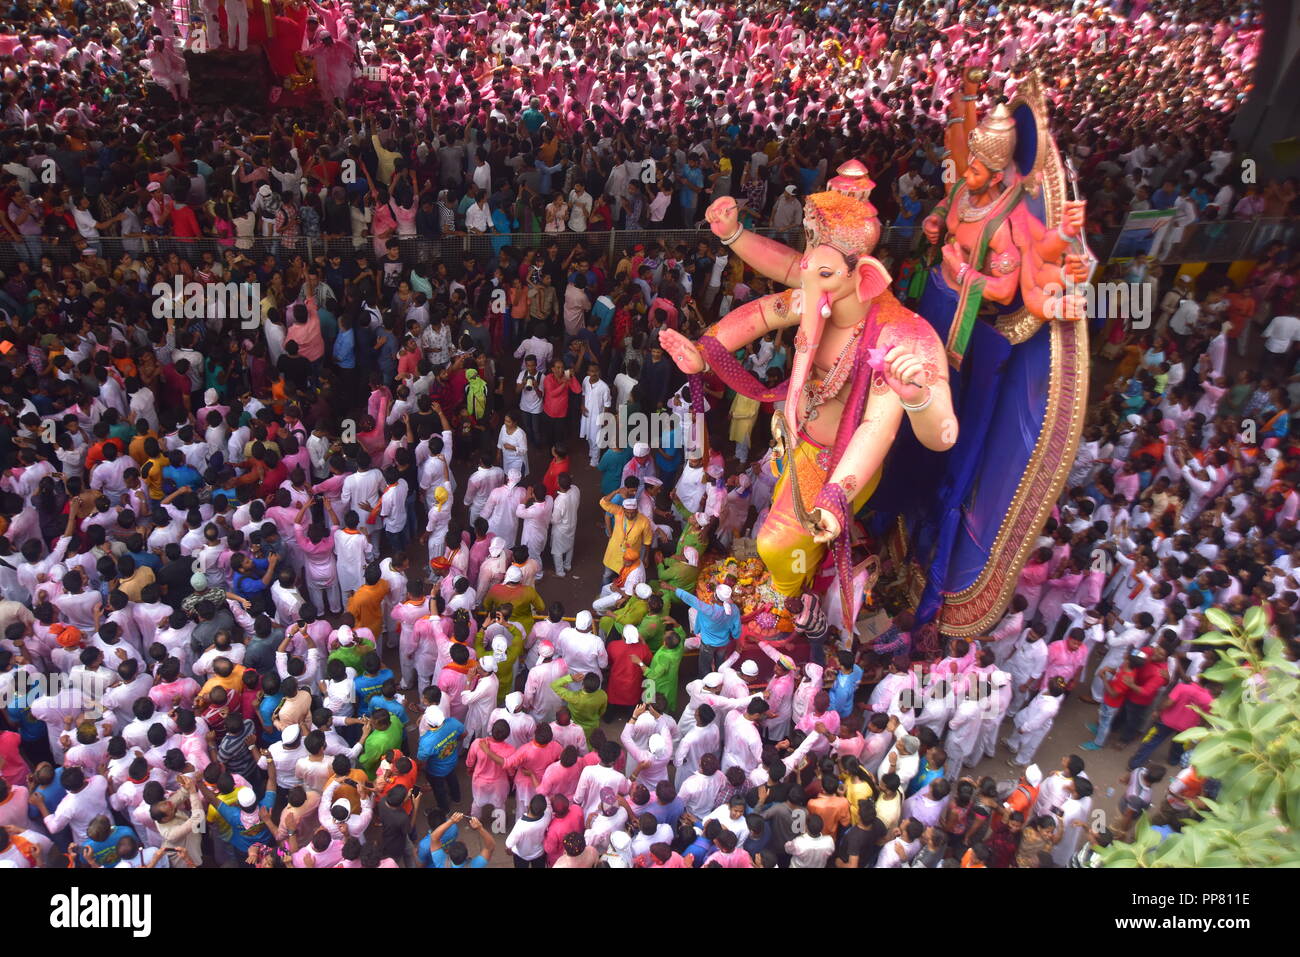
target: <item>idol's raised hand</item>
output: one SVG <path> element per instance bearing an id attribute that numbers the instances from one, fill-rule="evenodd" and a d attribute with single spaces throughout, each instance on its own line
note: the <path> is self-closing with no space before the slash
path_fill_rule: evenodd
<path id="1" fill-rule="evenodd" d="M 704 362 L 698 350 L 691 340 L 674 330 L 667 328 L 661 328 L 658 333 L 660 346 L 665 350 L 682 372 L 689 375 L 699 373 L 704 370 Z"/>
<path id="2" fill-rule="evenodd" d="M 737 230 L 739 223 L 739 208 L 735 199 L 731 197 L 721 197 L 710 204 L 705 217 L 709 224 L 712 231 L 717 237 L 725 239 L 730 238 Z"/>

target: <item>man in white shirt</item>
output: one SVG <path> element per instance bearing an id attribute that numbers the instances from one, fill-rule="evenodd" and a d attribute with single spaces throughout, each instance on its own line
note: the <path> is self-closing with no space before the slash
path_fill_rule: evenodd
<path id="1" fill-rule="evenodd" d="M 593 206 L 592 197 L 587 193 L 583 184 L 578 181 L 569 193 L 568 200 L 570 211 L 568 222 L 569 229 L 576 232 L 585 232 Z"/>
<path id="2" fill-rule="evenodd" d="M 729 711 L 724 722 L 724 742 L 722 762 L 723 772 L 734 766 L 740 766 L 748 776 L 759 764 L 762 754 L 762 740 L 758 725 L 769 709 L 767 702 L 760 697 L 754 696 L 744 709 L 738 708 Z"/>
<path id="3" fill-rule="evenodd" d="M 785 844 L 785 852 L 790 855 L 790 868 L 824 868 L 835 849 L 835 841 L 833 837 L 823 833 L 824 820 L 818 814 L 810 814 L 805 817 L 806 831 Z"/>
<path id="4" fill-rule="evenodd" d="M 1277 357 L 1280 361 L 1285 359 L 1294 343 L 1300 340 L 1300 318 L 1293 315 L 1279 315 L 1272 319 L 1264 332 L 1265 346 L 1269 353 Z"/>
<path id="5" fill-rule="evenodd" d="M 572 627 L 565 628 L 555 639 L 556 650 L 568 665 L 571 673 L 580 674 L 603 671 L 608 662 L 605 645 L 599 636 L 591 633 L 592 616 L 589 611 L 583 610 L 578 613 Z"/>
<path id="6" fill-rule="evenodd" d="M 563 578 L 572 570 L 574 544 L 579 517 L 580 492 L 577 486 L 573 484 L 571 475 L 566 472 L 558 476 L 558 493 L 554 496 L 550 517 L 550 530 L 551 552 L 557 576 Z"/>
<path id="7" fill-rule="evenodd" d="M 74 841 L 79 845 L 87 841 L 87 828 L 92 820 L 101 815 L 111 815 L 108 799 L 108 783 L 106 778 L 100 775 L 87 776 L 81 767 L 73 767 L 63 770 L 61 782 L 67 793 L 54 810 L 49 811 L 40 792 L 32 792 L 31 800 L 42 816 L 44 825 L 48 833 L 55 834 L 67 827 L 71 827 Z"/>
<path id="8" fill-rule="evenodd" d="M 468 233 L 488 233 L 492 228 L 492 222 L 490 210 L 487 204 L 487 193 L 479 191 L 476 202 L 467 209 L 465 215 L 465 225 Z"/>

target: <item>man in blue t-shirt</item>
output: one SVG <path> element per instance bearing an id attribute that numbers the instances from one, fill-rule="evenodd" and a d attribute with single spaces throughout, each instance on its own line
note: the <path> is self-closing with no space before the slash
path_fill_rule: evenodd
<path id="1" fill-rule="evenodd" d="M 427 813 L 429 830 L 417 844 L 417 857 L 422 867 L 429 868 L 442 865 L 434 862 L 433 854 L 444 854 L 446 848 L 459 838 L 459 827 L 454 823 L 441 833 L 440 841 L 432 841 L 434 832 L 446 821 L 446 816 L 441 810 L 434 808 Z"/>
<path id="2" fill-rule="evenodd" d="M 852 653 L 848 651 L 840 651 L 835 660 L 838 667 L 829 695 L 830 701 L 830 708 L 838 713 L 842 719 L 848 719 L 853 713 L 855 702 L 855 694 L 863 676 L 863 669 L 855 663 Z"/>
<path id="3" fill-rule="evenodd" d="M 204 799 L 221 817 L 230 829 L 229 835 L 225 836 L 237 860 L 242 863 L 246 859 L 249 849 L 256 844 L 275 845 L 273 830 L 269 825 L 271 812 L 276 802 L 276 770 L 274 761 L 268 754 L 267 759 L 268 781 L 267 788 L 260 801 L 251 787 L 243 786 L 236 791 L 236 804 L 229 805 L 222 802 L 201 777 L 196 777 L 195 781 Z"/>
<path id="4" fill-rule="evenodd" d="M 455 774 L 459 756 L 459 746 L 466 732 L 465 726 L 457 718 L 446 716 L 438 706 L 431 706 L 425 711 L 424 720 L 427 730 L 421 734 L 416 758 L 422 763 L 440 809 L 445 813 L 453 803 L 461 800 L 459 783 Z"/>
<path id="5" fill-rule="evenodd" d="M 692 154 L 687 158 L 687 164 L 681 171 L 679 202 L 681 208 L 683 228 L 693 228 L 696 221 L 696 211 L 704 184 L 704 176 L 698 155 Z"/>
<path id="6" fill-rule="evenodd" d="M 463 868 L 474 869 L 487 867 L 495 847 L 495 840 L 477 818 L 469 817 L 460 812 L 456 812 L 429 834 L 429 846 L 439 848 L 429 854 L 430 866 L 436 868 Z M 453 827 L 463 823 L 478 834 L 481 842 L 481 849 L 479 854 L 471 858 L 467 847 L 461 840 L 445 841 L 445 834 Z"/>
<path id="7" fill-rule="evenodd" d="M 122 837 L 134 837 L 134 831 L 129 827 L 121 825 L 114 826 L 107 815 L 101 815 L 90 822 L 87 828 L 87 840 L 79 846 L 80 855 L 88 865 L 107 868 L 115 867 L 118 862 L 117 844 Z"/>
<path id="8" fill-rule="evenodd" d="M 272 554 L 269 559 L 257 557 L 240 556 L 232 558 L 232 590 L 242 598 L 252 601 L 259 595 L 267 591 L 275 575 L 279 555 Z"/>
<path id="9" fill-rule="evenodd" d="M 380 692 L 386 682 L 394 680 L 394 674 L 390 669 L 383 667 L 379 655 L 373 651 L 366 654 L 362 661 L 363 673 L 354 679 L 353 685 L 357 714 L 361 716 L 368 716 L 372 709 L 371 699 Z M 404 724 L 404 716 L 399 716 Z"/>

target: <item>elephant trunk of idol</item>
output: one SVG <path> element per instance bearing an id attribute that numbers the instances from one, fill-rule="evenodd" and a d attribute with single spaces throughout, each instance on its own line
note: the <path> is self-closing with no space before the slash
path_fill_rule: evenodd
<path id="1" fill-rule="evenodd" d="M 797 350 L 791 373 L 784 411 L 789 438 L 793 443 L 798 441 L 798 416 L 803 403 L 803 391 L 808 379 L 815 355 L 819 347 L 825 324 L 831 313 L 831 301 L 829 292 L 822 292 L 820 296 L 802 294 L 802 317 L 800 327 L 806 341 L 806 348 L 801 351 Z"/>

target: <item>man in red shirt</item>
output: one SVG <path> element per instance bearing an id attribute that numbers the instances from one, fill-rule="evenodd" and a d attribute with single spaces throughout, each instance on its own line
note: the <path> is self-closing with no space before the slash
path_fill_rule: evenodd
<path id="1" fill-rule="evenodd" d="M 118 438 L 108 436 L 108 425 L 102 420 L 94 425 L 92 432 L 96 440 L 88 449 L 83 467 L 87 476 L 103 459 L 103 449 L 108 444 L 114 444 L 118 447 L 119 453 L 123 454 L 127 451 L 123 442 Z"/>
<path id="2" fill-rule="evenodd" d="M 1105 679 L 1110 674 L 1103 687 L 1102 701 L 1099 707 L 1099 715 L 1097 723 L 1085 725 L 1088 730 L 1094 732 L 1095 736 L 1093 740 L 1080 745 L 1082 750 L 1091 751 L 1099 750 L 1104 744 L 1114 720 L 1126 701 L 1130 683 L 1135 677 L 1144 660 L 1140 652 L 1135 652 L 1116 670 L 1104 669 L 1098 674 Z"/>
<path id="3" fill-rule="evenodd" d="M 1142 766 L 1162 742 L 1181 732 L 1197 726 L 1204 720 L 1201 712 L 1209 712 L 1215 695 L 1205 685 L 1204 679 L 1199 676 L 1195 679 L 1183 679 L 1171 689 L 1167 696 L 1165 706 L 1156 721 L 1153 733 L 1142 745 L 1129 762 L 1130 770 Z M 1168 758 L 1168 764 L 1177 764 L 1182 756 L 1183 746 L 1176 742 L 1171 742 Z"/>
<path id="4" fill-rule="evenodd" d="M 180 238 L 195 238 L 201 236 L 201 231 L 195 214 L 192 208 L 183 202 L 177 201 L 173 209 L 170 222 L 171 222 L 173 236 Z"/>
<path id="5" fill-rule="evenodd" d="M 160 398 L 164 407 L 177 408 L 183 407 L 188 415 L 191 406 L 190 389 L 191 383 L 188 375 L 190 364 L 188 359 L 181 358 L 170 364 L 164 365 L 162 369 L 162 381 Z"/>
<path id="6" fill-rule="evenodd" d="M 551 371 L 542 381 L 544 422 L 548 429 L 547 440 L 552 445 L 563 442 L 566 437 L 570 393 L 581 393 L 581 386 L 570 370 L 566 369 L 563 360 L 556 358 L 551 365 Z"/>
<path id="7" fill-rule="evenodd" d="M 1120 747 L 1126 747 L 1133 743 L 1145 726 L 1144 716 L 1161 689 L 1168 681 L 1167 649 L 1159 646 L 1143 648 L 1140 653 L 1144 658 L 1133 676 L 1126 680 L 1125 700 L 1116 719 Z"/>

